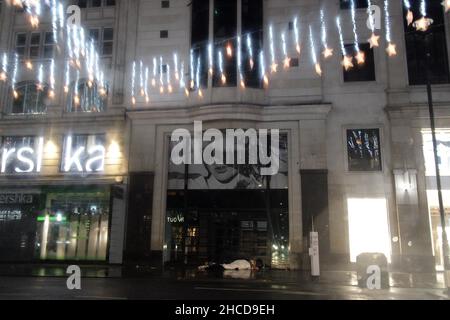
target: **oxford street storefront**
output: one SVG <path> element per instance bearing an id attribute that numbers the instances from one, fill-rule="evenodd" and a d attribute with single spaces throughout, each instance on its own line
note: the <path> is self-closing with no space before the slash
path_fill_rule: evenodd
<path id="1" fill-rule="evenodd" d="M 62 134 L 59 139 L 30 136 L 2 136 L 2 170 L 0 190 L 0 262 L 36 262 L 73 261 L 91 263 L 106 263 L 118 257 L 111 257 L 112 221 L 118 215 L 123 215 L 121 202 L 117 200 L 117 190 L 121 185 L 116 176 L 112 176 L 111 163 L 118 164 L 121 160 L 119 146 L 104 133 L 97 134 Z"/>

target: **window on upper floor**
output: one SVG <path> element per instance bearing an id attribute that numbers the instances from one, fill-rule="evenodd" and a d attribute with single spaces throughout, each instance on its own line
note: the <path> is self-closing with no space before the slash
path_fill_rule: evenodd
<path id="1" fill-rule="evenodd" d="M 368 8 L 368 0 L 354 0 L 355 2 L 355 7 L 358 9 L 364 8 Z M 340 0 L 340 8 L 343 9 L 350 9 L 351 7 L 351 0 Z"/>
<path id="2" fill-rule="evenodd" d="M 356 57 L 357 52 L 354 44 L 350 44 L 344 45 L 348 56 L 352 56 L 352 62 L 353 66 L 346 71 L 343 67 L 344 82 L 353 82 L 374 81 L 376 80 L 375 71 L 374 54 L 373 50 L 368 43 L 363 43 L 358 45 L 360 50 L 364 55 L 365 59 L 365 63 L 358 64 Z"/>
<path id="3" fill-rule="evenodd" d="M 93 41 L 98 51 L 99 55 L 105 57 L 112 56 L 113 52 L 114 31 L 113 28 L 89 28 L 89 39 Z"/>
<path id="4" fill-rule="evenodd" d="M 56 46 L 52 32 L 28 32 L 24 33 L 17 33 L 15 39 L 15 51 L 21 59 L 50 59 L 54 57 L 55 50 Z"/>
<path id="5" fill-rule="evenodd" d="M 116 4 L 116 0 L 75 0 L 73 3 L 77 5 L 81 8 L 94 8 L 111 6 L 115 6 Z"/>
<path id="6" fill-rule="evenodd" d="M 48 86 L 46 85 L 42 86 L 33 81 L 27 81 L 16 84 L 15 88 L 16 94 L 15 96 L 11 94 L 12 97 L 9 112 L 11 114 L 40 114 L 45 113 L 47 109 L 48 93 Z"/>
<path id="7" fill-rule="evenodd" d="M 440 1 L 427 1 L 427 8 L 428 15 L 434 21 L 429 30 L 425 39 L 425 33 L 421 31 L 417 31 L 412 25 L 408 26 L 405 18 L 404 24 L 409 83 L 411 85 L 424 85 L 427 81 L 427 60 L 426 56 L 428 47 L 431 55 L 430 62 L 430 82 L 433 84 L 443 84 L 450 83 L 450 79 L 448 55 L 446 40 L 444 9 Z M 420 18 L 420 7 L 421 1 L 415 0 L 411 0 L 411 10 L 416 18 Z"/>
<path id="8" fill-rule="evenodd" d="M 262 47 L 263 37 L 263 5 L 262 0 L 244 0 L 240 1 L 234 0 L 192 0 L 192 24 L 191 33 L 192 63 L 191 75 L 194 85 L 198 77 L 199 86 L 204 87 L 208 86 L 208 77 L 211 76 L 213 87 L 234 87 L 239 83 L 237 75 L 242 74 L 246 87 L 260 88 L 262 84 L 259 74 L 259 53 Z M 236 34 L 241 33 L 241 66 L 238 65 L 238 43 Z M 241 16 L 238 18 L 238 3 L 241 3 Z M 210 21 L 212 21 L 212 34 L 209 33 Z M 238 25 L 241 25 L 241 31 L 238 30 Z M 210 11 L 210 4 L 214 6 Z M 213 43 L 209 44 L 211 38 Z"/>
<path id="9" fill-rule="evenodd" d="M 81 80 L 73 82 L 70 87 L 67 97 L 67 112 L 101 112 L 106 111 L 107 103 L 108 90 L 108 86 L 102 87 L 95 82 L 91 83 L 86 79 L 81 79 Z"/>

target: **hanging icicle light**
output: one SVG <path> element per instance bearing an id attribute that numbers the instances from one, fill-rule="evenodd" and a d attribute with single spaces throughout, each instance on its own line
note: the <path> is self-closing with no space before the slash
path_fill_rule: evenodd
<path id="1" fill-rule="evenodd" d="M 152 87 L 156 88 L 156 83 L 157 67 L 157 61 L 155 56 L 153 59 L 153 72 L 152 83 Z"/>
<path id="2" fill-rule="evenodd" d="M 70 78 L 70 65 L 69 61 L 66 62 L 65 79 L 64 92 L 67 93 L 69 92 Z"/>
<path id="3" fill-rule="evenodd" d="M 213 48 L 211 43 L 209 43 L 208 46 L 208 71 L 211 76 L 212 76 L 214 71 L 213 70 Z"/>
<path id="4" fill-rule="evenodd" d="M 13 95 L 16 100 L 18 97 L 18 93 L 16 89 L 17 75 L 18 74 L 19 62 L 18 54 L 16 52 L 14 62 L 13 73 L 11 83 Z"/>
<path id="5" fill-rule="evenodd" d="M 369 21 L 371 32 L 371 36 L 368 40 L 369 44 L 370 44 L 370 48 L 379 47 L 379 42 L 380 36 L 376 35 L 375 32 L 375 22 L 372 9 L 372 4 L 371 0 L 368 0 L 368 9 Z"/>
<path id="6" fill-rule="evenodd" d="M 326 59 L 332 56 L 333 54 L 333 49 L 328 47 L 327 38 L 327 29 L 325 20 L 324 11 L 323 9 L 320 10 L 321 30 L 321 35 L 322 45 L 324 49 L 322 53 L 325 59 Z"/>
<path id="7" fill-rule="evenodd" d="M 391 58 L 397 54 L 396 48 L 396 44 L 392 43 L 391 34 L 391 24 L 390 17 L 389 4 L 389 0 L 384 0 L 385 21 L 385 25 L 386 31 L 385 33 L 386 41 L 388 44 L 386 51 Z"/>
<path id="8" fill-rule="evenodd" d="M 407 11 L 406 18 L 407 24 L 408 26 L 412 24 L 414 20 L 414 15 L 411 9 L 411 4 L 409 0 L 403 0 L 403 3 Z"/>
<path id="9" fill-rule="evenodd" d="M 166 67 L 167 68 L 166 73 L 166 79 L 168 92 L 171 93 L 173 92 L 173 88 L 171 82 L 171 71 L 170 66 L 168 63 Z"/>
<path id="10" fill-rule="evenodd" d="M 99 88 L 99 92 L 101 96 L 106 96 L 107 93 L 106 86 L 104 79 L 104 73 L 103 70 L 100 74 L 100 78 L 99 82 L 100 87 Z"/>
<path id="11" fill-rule="evenodd" d="M 80 104 L 79 89 L 79 83 L 80 73 L 78 69 L 76 72 L 76 79 L 74 87 L 74 95 L 73 100 L 76 107 Z"/>
<path id="12" fill-rule="evenodd" d="M 192 91 L 195 87 L 194 72 L 194 53 L 192 48 L 190 51 L 190 88 Z"/>
<path id="13" fill-rule="evenodd" d="M 357 30 L 356 15 L 356 11 L 355 0 L 351 0 L 351 14 L 353 30 L 354 38 L 354 48 L 356 52 L 355 58 L 358 64 L 360 65 L 365 63 L 365 57 L 364 52 L 360 50 Z"/>
<path id="14" fill-rule="evenodd" d="M 179 77 L 178 60 L 178 54 L 176 53 L 173 54 L 174 62 L 174 70 L 175 68 L 174 72 L 175 80 L 178 81 L 179 81 Z"/>
<path id="15" fill-rule="evenodd" d="M 200 55 L 197 59 L 196 70 L 196 86 L 198 90 L 198 96 L 201 98 L 203 98 L 203 93 L 200 81 L 201 64 Z"/>
<path id="16" fill-rule="evenodd" d="M 270 45 L 271 61 L 271 71 L 272 73 L 276 73 L 277 71 L 278 65 L 276 62 L 275 50 L 274 46 L 274 42 L 273 27 L 274 26 L 270 25 L 269 28 Z"/>
<path id="17" fill-rule="evenodd" d="M 245 89 L 245 83 L 243 75 L 242 66 L 242 47 L 241 38 L 239 35 L 237 38 L 238 46 L 237 59 L 239 76 L 240 80 L 240 85 L 242 89 Z"/>
<path id="18" fill-rule="evenodd" d="M 48 94 L 49 98 L 53 99 L 55 95 L 55 64 L 54 59 L 51 59 L 50 67 L 50 71 L 49 80 L 50 89 Z"/>
<path id="19" fill-rule="evenodd" d="M 144 96 L 145 95 L 144 84 L 144 69 L 142 60 L 140 60 L 139 69 L 139 79 L 140 91 L 140 96 Z"/>
<path id="20" fill-rule="evenodd" d="M 269 81 L 268 77 L 266 73 L 266 66 L 264 52 L 262 49 L 260 52 L 260 75 L 263 82 L 264 87 L 267 88 L 269 85 Z"/>
<path id="21" fill-rule="evenodd" d="M 43 66 L 44 65 L 40 64 L 38 69 L 37 84 L 37 89 L 40 91 L 44 90 L 43 89 Z"/>
<path id="22" fill-rule="evenodd" d="M 251 70 L 253 70 L 254 66 L 253 49 L 252 43 L 252 39 L 250 33 L 246 36 L 247 51 L 249 56 L 249 65 Z"/>
<path id="23" fill-rule="evenodd" d="M 416 29 L 418 31 L 423 31 L 423 32 L 427 31 L 429 27 L 433 24 L 434 21 L 430 18 L 427 17 L 427 15 L 426 0 L 421 0 L 420 8 L 420 12 L 422 17 L 418 20 L 415 21 L 413 25 Z"/>
<path id="24" fill-rule="evenodd" d="M 299 55 L 301 54 L 300 34 L 299 32 L 298 19 L 297 17 L 296 17 L 295 16 L 293 24 L 294 32 L 294 38 L 296 46 L 296 50 Z"/>
<path id="25" fill-rule="evenodd" d="M 2 62 L 1 69 L 2 67 L 0 74 L 0 79 L 1 81 L 5 81 L 7 80 L 8 68 L 8 55 L 5 53 L 3 53 L 2 58 Z"/>
<path id="26" fill-rule="evenodd" d="M 160 58 L 160 62 L 159 66 L 160 78 L 159 80 L 160 84 L 160 94 L 163 94 L 164 92 L 164 88 L 163 71 L 163 59 L 161 55 Z"/>
<path id="27" fill-rule="evenodd" d="M 315 69 L 316 73 L 320 76 L 322 75 L 322 70 L 320 64 L 319 64 L 317 59 L 316 48 L 313 35 L 312 27 L 310 24 L 309 29 L 310 42 L 311 50 L 311 55 Z"/>
<path id="28" fill-rule="evenodd" d="M 445 12 L 449 12 L 450 10 L 450 0 L 444 0 L 442 3 L 443 7 L 444 5 Z"/>
<path id="29" fill-rule="evenodd" d="M 180 79 L 179 83 L 180 85 L 180 89 L 186 88 L 185 87 L 185 83 L 184 76 L 185 78 L 184 69 L 185 69 L 184 64 L 184 60 L 181 64 L 180 73 Z"/>
<path id="30" fill-rule="evenodd" d="M 145 69 L 145 99 L 146 103 L 149 103 L 150 99 L 149 100 L 148 86 L 149 70 L 149 69 L 147 66 Z"/>
<path id="31" fill-rule="evenodd" d="M 136 63 L 137 62 L 133 61 L 132 70 L 131 88 L 131 101 L 134 106 L 136 104 L 135 91 L 135 87 L 136 69 Z"/>
<path id="32" fill-rule="evenodd" d="M 287 47 L 285 33 L 283 32 L 281 36 L 282 40 L 282 48 L 284 57 L 283 64 L 284 68 L 287 69 L 290 67 L 290 62 L 291 60 L 288 55 L 287 51 Z"/>
<path id="33" fill-rule="evenodd" d="M 220 70 L 222 84 L 225 85 L 227 81 L 226 77 L 224 73 L 224 66 L 223 55 L 221 50 L 220 49 L 218 53 L 219 67 L 219 72 Z"/>
<path id="34" fill-rule="evenodd" d="M 336 19 L 336 23 L 339 35 L 340 45 L 343 58 L 343 59 L 341 63 L 342 65 L 346 71 L 350 69 L 354 66 L 352 62 L 352 57 L 348 56 L 346 51 L 344 42 L 342 29 L 340 16 L 339 15 Z"/>
<path id="35" fill-rule="evenodd" d="M 58 37 L 57 33 L 58 29 L 58 23 L 57 25 L 58 19 L 58 13 L 56 4 L 56 0 L 52 0 L 51 5 L 52 24 L 53 40 L 55 44 L 58 42 Z"/>

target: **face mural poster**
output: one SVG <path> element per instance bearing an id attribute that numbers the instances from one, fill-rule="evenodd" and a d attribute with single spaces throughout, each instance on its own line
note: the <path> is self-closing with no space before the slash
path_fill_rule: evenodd
<path id="1" fill-rule="evenodd" d="M 382 171 L 380 137 L 380 129 L 350 129 L 346 131 L 347 144 L 348 170 L 355 172 L 374 171 Z"/>
<path id="2" fill-rule="evenodd" d="M 258 164 L 237 164 L 237 161 L 233 164 L 228 163 L 224 164 L 205 164 L 192 164 L 186 165 L 182 164 L 178 165 L 169 160 L 168 187 L 169 190 L 184 190 L 185 178 L 187 177 L 188 190 L 222 190 L 245 189 L 265 189 L 269 183 L 271 189 L 284 189 L 288 187 L 288 143 L 286 134 L 280 134 L 279 139 L 279 167 L 277 173 L 269 176 L 261 175 L 261 168 L 264 166 L 258 160 Z M 246 159 L 248 159 L 249 144 L 247 139 L 245 145 Z M 170 152 L 176 144 L 170 141 Z M 208 146 L 208 142 L 203 142 L 203 151 Z M 237 148 L 237 142 L 235 141 L 236 150 Z"/>

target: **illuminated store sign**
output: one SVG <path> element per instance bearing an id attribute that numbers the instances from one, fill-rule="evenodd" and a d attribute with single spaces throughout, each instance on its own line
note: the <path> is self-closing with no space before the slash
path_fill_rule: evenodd
<path id="1" fill-rule="evenodd" d="M 33 194 L 12 193 L 10 194 L 0 194 L 0 205 L 11 204 L 32 204 L 34 199 Z"/>
<path id="2" fill-rule="evenodd" d="M 72 136 L 66 136 L 64 146 L 61 169 L 63 172 L 78 173 L 86 173 L 103 172 L 104 170 L 106 150 L 105 147 L 105 135 L 74 135 Z"/>
<path id="3" fill-rule="evenodd" d="M 42 163 L 43 147 L 43 137 L 4 137 L 3 139 L 1 151 L 1 160 L 0 173 L 14 174 L 15 173 L 27 173 L 40 172 Z"/>

